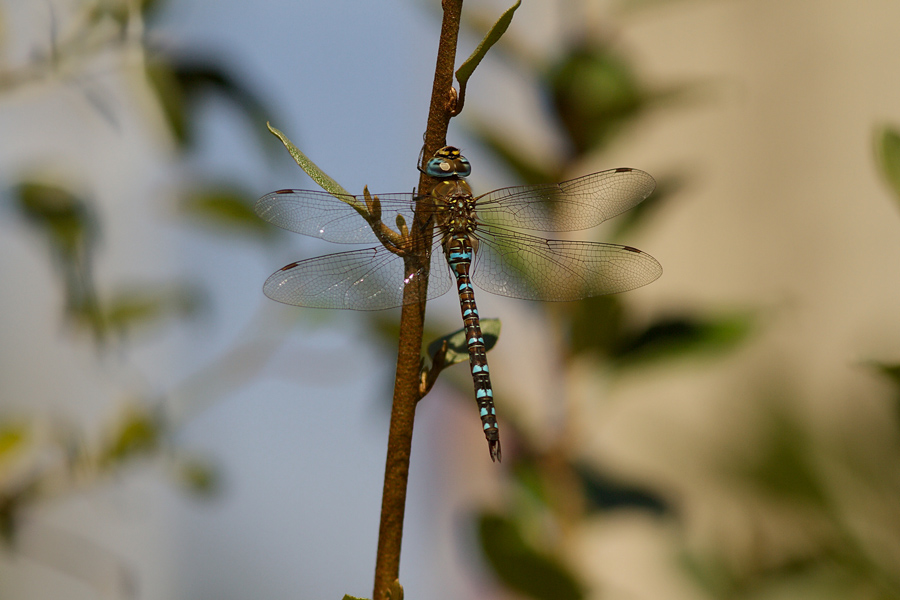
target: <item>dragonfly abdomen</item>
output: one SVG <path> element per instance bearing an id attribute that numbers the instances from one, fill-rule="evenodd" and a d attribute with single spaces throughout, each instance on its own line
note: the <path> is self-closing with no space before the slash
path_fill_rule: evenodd
<path id="1" fill-rule="evenodd" d="M 472 285 L 469 275 L 473 254 L 472 243 L 466 234 L 454 234 L 449 236 L 445 249 L 449 265 L 456 279 L 461 309 L 467 341 L 470 367 L 473 379 L 475 394 L 484 431 L 492 460 L 497 461 L 501 460 L 501 451 L 498 428 L 485 346 Z"/>

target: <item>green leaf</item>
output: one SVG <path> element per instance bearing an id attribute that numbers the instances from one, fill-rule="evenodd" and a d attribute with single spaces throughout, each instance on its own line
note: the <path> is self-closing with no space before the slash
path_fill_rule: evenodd
<path id="1" fill-rule="evenodd" d="M 512 20 L 514 13 L 521 3 L 521 0 L 517 0 L 516 3 L 504 12 L 491 28 L 475 50 L 463 63 L 456 72 L 456 76 L 460 86 L 460 96 L 464 97 L 467 81 L 490 49 L 502 36 L 508 28 Z"/>
<path id="2" fill-rule="evenodd" d="M 648 216 L 658 211 L 660 207 L 674 195 L 683 189 L 685 182 L 684 177 L 677 175 L 668 175 L 657 179 L 657 186 L 652 194 L 645 200 L 623 214 L 618 216 L 614 221 L 614 229 L 611 235 L 611 239 L 621 240 L 644 222 Z"/>
<path id="3" fill-rule="evenodd" d="M 194 458 L 180 458 L 177 463 L 177 476 L 179 481 L 185 488 L 196 496 L 208 498 L 216 494 L 220 488 L 220 478 L 216 469 L 205 460 Z"/>
<path id="4" fill-rule="evenodd" d="M 603 48 L 577 47 L 548 73 L 546 84 L 560 122 L 567 133 L 576 156 L 581 156 L 604 146 L 624 123 L 636 116 L 647 101 L 647 95 L 639 85 L 631 64 L 626 60 Z"/>
<path id="5" fill-rule="evenodd" d="M 28 427 L 21 423 L 15 422 L 0 422 L 0 462 L 8 458 L 12 454 L 19 452 L 26 444 L 30 439 L 30 431 Z"/>
<path id="6" fill-rule="evenodd" d="M 549 165 L 533 161 L 523 150 L 522 146 L 511 141 L 508 135 L 493 124 L 486 121 L 480 121 L 477 117 L 469 120 L 473 127 L 467 127 L 468 133 L 479 143 L 484 146 L 512 172 L 519 179 L 521 183 L 530 185 L 539 184 L 557 183 L 561 177 L 557 164 Z"/>
<path id="7" fill-rule="evenodd" d="M 174 137 L 180 145 L 186 145 L 189 141 L 189 134 L 187 125 L 186 102 L 184 88 L 173 66 L 169 61 L 162 58 L 156 58 L 147 62 L 145 69 L 147 80 L 151 88 L 155 92 L 164 116 Z"/>
<path id="8" fill-rule="evenodd" d="M 342 600 L 369 600 L 365 598 L 356 597 L 348 595 L 345 595 Z"/>
<path id="9" fill-rule="evenodd" d="M 900 133 L 892 127 L 884 126 L 878 135 L 877 146 L 879 165 L 884 176 L 887 182 L 896 196 L 900 199 Z"/>
<path id="10" fill-rule="evenodd" d="M 122 35 L 125 34 L 124 30 L 133 16 L 132 11 L 137 7 L 145 17 L 154 12 L 161 3 L 157 0 L 139 0 L 135 2 L 120 1 L 92 3 L 86 19 L 95 27 L 101 27 L 106 19 L 113 18 L 123 29 Z"/>
<path id="11" fill-rule="evenodd" d="M 584 499 L 593 510 L 613 510 L 618 509 L 635 510 L 643 510 L 655 515 L 663 515 L 671 512 L 671 508 L 662 497 L 650 490 L 639 486 L 626 483 L 598 472 L 592 467 L 585 464 L 576 464 L 574 471 L 580 482 L 584 493 Z"/>
<path id="12" fill-rule="evenodd" d="M 246 192 L 235 187 L 227 187 L 217 185 L 191 191 L 180 205 L 184 213 L 205 223 L 221 229 L 227 229 L 233 232 L 263 238 L 273 238 L 277 233 L 276 229 L 256 216 L 253 207 L 256 199 Z"/>
<path id="13" fill-rule="evenodd" d="M 388 590 L 388 600 L 404 600 L 404 590 L 398 579 L 392 583 L 390 590 Z"/>
<path id="14" fill-rule="evenodd" d="M 196 314 L 202 305 L 200 294 L 197 290 L 184 286 L 171 286 L 148 285 L 121 290 L 105 305 L 104 316 L 107 324 L 112 330 L 122 334 L 137 326 L 146 326 L 164 317 L 171 315 L 184 317 Z"/>
<path id="15" fill-rule="evenodd" d="M 516 523 L 500 515 L 485 513 L 479 516 L 479 536 L 482 549 L 497 576 L 505 585 L 518 592 L 536 600 L 579 600 L 584 597 L 583 587 L 566 567 L 557 560 L 537 551 L 525 542 Z"/>
<path id="16" fill-rule="evenodd" d="M 289 140 L 287 136 L 267 122 L 268 129 L 280 139 L 295 161 L 307 174 L 314 181 L 326 191 L 330 193 L 338 199 L 350 205 L 366 219 L 368 212 L 367 208 L 354 200 L 353 196 L 317 166 Z"/>
<path id="17" fill-rule="evenodd" d="M 149 453 L 157 448 L 161 440 L 162 434 L 162 425 L 157 417 L 138 405 L 132 405 L 127 408 L 118 425 L 100 455 L 101 464 L 116 464 L 135 456 Z"/>
<path id="18" fill-rule="evenodd" d="M 18 211 L 34 225 L 44 230 L 55 249 L 66 259 L 79 252 L 93 240 L 96 233 L 95 221 L 86 201 L 69 190 L 59 186 L 35 181 L 24 181 L 15 187 Z"/>
<path id="19" fill-rule="evenodd" d="M 250 86 L 246 85 L 238 76 L 228 70 L 227 64 L 218 58 L 197 56 L 197 53 L 187 53 L 183 55 L 177 55 L 171 59 L 176 77 L 184 94 L 189 109 L 203 110 L 205 105 L 199 102 L 202 95 L 212 93 L 229 101 L 238 108 L 248 123 L 253 124 L 253 132 L 259 132 L 258 140 L 264 150 L 270 149 L 267 135 L 255 125 L 267 119 L 267 115 L 271 116 L 273 111 L 269 108 Z M 191 119 L 192 123 L 197 119 Z"/>
<path id="20" fill-rule="evenodd" d="M 15 187 L 16 207 L 23 216 L 44 234 L 65 294 L 65 309 L 67 318 L 79 326 L 86 326 L 92 331 L 97 342 L 105 340 L 105 327 L 92 275 L 93 248 L 99 235 L 99 226 L 87 202 L 70 191 L 60 186 L 34 181 L 25 181 Z"/>
<path id="21" fill-rule="evenodd" d="M 196 120 L 193 113 L 206 107 L 201 101 L 206 94 L 214 94 L 231 102 L 249 122 L 255 124 L 264 120 L 272 112 L 253 91 L 225 68 L 218 59 L 205 58 L 192 53 L 185 56 L 157 54 L 146 63 L 146 76 L 151 88 L 155 93 L 173 135 L 180 146 L 189 146 L 193 140 L 191 126 Z M 264 143 L 264 133 L 260 132 L 259 139 L 262 148 L 269 149 L 269 145 Z"/>
<path id="22" fill-rule="evenodd" d="M 460 329 L 433 341 L 427 346 L 427 356 L 433 360 L 442 349 L 444 341 L 447 340 L 447 348 L 443 356 L 443 368 L 468 360 L 469 356 L 465 329 Z M 480 323 L 485 345 L 485 350 L 490 351 L 498 341 L 502 324 L 499 319 L 481 319 Z"/>
<path id="23" fill-rule="evenodd" d="M 891 382 L 900 392 L 900 364 L 896 363 L 882 363 L 873 361 L 868 364 L 884 376 L 886 376 Z"/>
<path id="24" fill-rule="evenodd" d="M 791 404 L 780 394 L 767 400 L 770 406 L 769 420 L 765 423 L 767 436 L 757 446 L 758 452 L 745 463 L 736 467 L 738 477 L 749 481 L 771 496 L 820 508 L 828 507 L 830 495 L 827 484 L 823 482 L 820 470 L 816 465 L 814 443 L 804 424 L 784 407 Z"/>
<path id="25" fill-rule="evenodd" d="M 900 363 L 882 363 L 875 361 L 871 361 L 866 364 L 888 379 L 894 388 L 893 406 L 895 411 L 895 416 L 900 424 Z"/>
<path id="26" fill-rule="evenodd" d="M 620 338 L 611 349 L 611 356 L 616 360 L 619 368 L 647 362 L 700 354 L 718 356 L 742 343 L 753 330 L 753 319 L 747 314 L 737 314 L 707 319 L 686 316 L 671 317 L 659 320 L 636 335 Z"/>

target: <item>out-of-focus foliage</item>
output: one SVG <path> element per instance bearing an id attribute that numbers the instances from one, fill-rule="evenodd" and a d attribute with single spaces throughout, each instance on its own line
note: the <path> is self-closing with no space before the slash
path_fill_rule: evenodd
<path id="1" fill-rule="evenodd" d="M 504 515 L 482 512 L 478 517 L 479 538 L 483 552 L 498 578 L 507 586 L 515 591 L 535 600 L 578 600 L 584 597 L 583 587 L 561 561 L 538 549 L 526 541 L 519 529 L 524 525 L 517 523 Z"/>
<path id="2" fill-rule="evenodd" d="M 41 15 L 47 14 L 46 27 L 23 60 L 0 55 L 0 95 L 29 89 L 36 94 L 74 93 L 101 118 L 78 123 L 89 133 L 92 122 L 119 132 L 124 145 L 135 131 L 151 131 L 150 127 L 121 128 L 124 119 L 164 114 L 181 164 L 193 148 L 192 128 L 204 106 L 200 96 L 211 93 L 230 99 L 246 118 L 258 124 L 274 115 L 220 57 L 205 55 L 201 50 L 187 48 L 183 58 L 160 51 L 148 44 L 153 28 L 147 17 L 163 9 L 164 2 L 153 0 L 106 0 L 71 3 L 62 10 L 37 4 Z M 60 315 L 68 326 L 58 341 L 76 356 L 85 344 L 97 351 L 97 361 L 126 361 L 137 332 L 158 332 L 167 320 L 183 321 L 206 311 L 205 292 L 194 283 L 148 276 L 142 260 L 131 263 L 127 281 L 108 280 L 98 267 L 105 251 L 103 239 L 120 239 L 119 223 L 106 214 L 94 193 L 103 186 L 89 180 L 90 172 L 63 179 L 35 173 L 74 173 L 77 164 L 52 144 L 53 131 L 39 131 L 48 136 L 46 156 L 32 156 L 22 165 L 8 165 L 12 180 L 4 182 L 5 202 L 44 250 L 49 269 L 58 281 Z M 211 497 L 220 488 L 217 472 L 208 458 L 183 452 L 173 440 L 186 410 L 176 413 L 168 393 L 185 396 L 215 387 L 184 384 L 176 391 L 153 381 L 154 396 L 149 398 L 132 371 L 127 378 L 117 373 L 97 389 L 111 389 L 110 397 L 90 400 L 109 404 L 102 413 L 117 415 L 104 427 L 87 427 L 58 416 L 48 420 L 37 401 L 35 414 L 0 414 L 0 533 L 13 553 L 21 550 L 16 541 L 34 529 L 53 543 L 53 537 L 24 515 L 34 515 L 36 507 L 115 481 L 112 477 L 145 462 L 160 463 L 175 484 L 194 495 Z M 252 215 L 250 195 L 237 184 L 202 189 L 193 184 L 174 194 L 184 199 L 180 215 L 213 227 L 217 233 L 239 233 L 260 241 L 272 238 L 271 229 Z M 66 554 L 65 549 L 29 557 L 79 580 L 104 595 L 108 579 L 124 582 L 120 597 L 134 594 L 127 582 L 134 579 L 130 566 L 98 545 L 79 539 L 77 552 Z M 157 112 L 144 110 L 154 102 L 141 84 L 121 96 L 134 105 L 125 107 L 110 98 L 108 82 L 127 88 L 143 75 L 155 95 Z M 194 182 L 224 179 L 218 174 L 182 172 L 177 180 Z M 242 383 L 238 377 L 252 370 L 227 367 L 229 390 L 215 389 L 220 395 Z M 72 566 L 93 559 L 110 567 L 100 574 Z M 135 192 L 130 202 L 158 203 L 160 198 Z M 50 364 L 37 366 L 42 376 L 61 377 Z M 139 257 L 147 248 L 127 248 Z M 82 400 L 73 389 L 72 407 Z M 97 373 L 109 373 L 108 363 Z M 263 128 L 259 139 L 269 139 Z"/>
<path id="3" fill-rule="evenodd" d="M 649 512 L 658 515 L 663 515 L 673 508 L 657 493 L 641 487 L 627 484 L 602 474 L 589 466 L 576 464 L 574 473 L 578 476 L 588 510 L 607 511 L 623 508 L 631 508 Z"/>
<path id="4" fill-rule="evenodd" d="M 7 542 L 13 543 L 19 527 L 19 512 L 34 503 L 61 497 L 107 481 L 113 475 L 139 460 L 162 456 L 173 465 L 173 473 L 181 472 L 191 476 L 174 479 L 191 493 L 204 494 L 215 489 L 217 478 L 214 470 L 200 461 L 188 458 L 167 442 L 169 427 L 159 412 L 148 401 L 123 402 L 121 413 L 106 429 L 101 439 L 90 445 L 81 443 L 82 433 L 74 426 L 58 423 L 51 425 L 43 421 L 9 418 L 0 421 L 0 527 Z"/>
<path id="5" fill-rule="evenodd" d="M 191 126 L 196 121 L 192 116 L 201 105 L 200 101 L 206 94 L 215 94 L 229 100 L 240 109 L 250 123 L 257 125 L 273 115 L 259 97 L 228 70 L 226 64 L 217 59 L 201 59 L 194 55 L 190 58 L 157 53 L 146 63 L 146 77 L 156 94 L 175 139 L 186 148 L 193 144 Z M 264 132 L 260 131 L 260 148 L 269 149 Z M 254 131 L 259 131 L 259 127 L 253 127 Z"/>
<path id="6" fill-rule="evenodd" d="M 752 331 L 752 318 L 746 315 L 728 315 L 720 317 L 672 316 L 658 320 L 644 330 L 633 335 L 625 334 L 616 341 L 615 346 L 609 349 L 609 357 L 616 362 L 618 368 L 629 367 L 653 361 L 672 360 L 692 356 L 721 356 L 746 341 L 748 336 Z M 580 331 L 576 326 L 572 332 Z"/>
<path id="7" fill-rule="evenodd" d="M 888 126 L 883 126 L 876 135 L 877 154 L 879 161 L 881 170 L 884 177 L 897 198 L 900 199 L 900 133 L 895 128 Z"/>
<path id="8" fill-rule="evenodd" d="M 642 89 L 630 61 L 608 49 L 582 46 L 575 46 L 564 54 L 559 62 L 551 67 L 545 75 L 544 85 L 553 101 L 554 112 L 572 145 L 576 156 L 588 153 L 609 142 L 625 123 L 640 115 L 649 100 L 649 94 Z"/>
<path id="9" fill-rule="evenodd" d="M 14 204 L 20 214 L 42 237 L 59 275 L 66 297 L 65 314 L 72 324 L 85 327 L 91 331 L 96 342 L 102 345 L 108 342 L 111 334 L 121 337 L 140 326 L 146 328 L 169 316 L 186 317 L 195 315 L 201 306 L 199 293 L 188 286 L 176 283 L 167 286 L 151 285 L 130 285 L 104 299 L 98 291 L 94 277 L 94 266 L 101 229 L 100 219 L 87 200 L 62 186 L 35 180 L 26 180 L 15 187 Z"/>
<path id="10" fill-rule="evenodd" d="M 17 203 L 20 213 L 34 225 L 45 233 L 52 252 L 65 261 L 77 261 L 79 257 L 91 251 L 96 241 L 97 230 L 94 216 L 84 200 L 80 198 L 74 193 L 59 186 L 35 181 L 25 181 L 18 185 L 16 191 Z"/>
<path id="11" fill-rule="evenodd" d="M 88 14 L 87 16 L 90 23 L 99 23 L 105 18 L 112 18 L 124 27 L 136 10 L 146 18 L 150 16 L 165 4 L 165 0 L 139 0 L 135 1 L 125 0 L 105 0 L 98 2 L 92 2 L 87 5 Z"/>
<path id="12" fill-rule="evenodd" d="M 277 233 L 277 229 L 257 217 L 253 209 L 257 197 L 239 186 L 227 186 L 223 184 L 212 184 L 205 187 L 187 190 L 180 207 L 185 215 L 195 220 L 201 225 L 213 226 L 216 231 L 226 229 L 232 232 L 270 241 Z"/>
<path id="13" fill-rule="evenodd" d="M 15 205 L 19 212 L 44 239 L 65 291 L 65 313 L 73 323 L 86 325 L 93 333 L 96 341 L 102 343 L 107 335 L 106 325 L 100 308 L 92 269 L 99 233 L 98 219 L 86 200 L 61 186 L 36 180 L 25 180 L 15 187 L 14 196 Z"/>

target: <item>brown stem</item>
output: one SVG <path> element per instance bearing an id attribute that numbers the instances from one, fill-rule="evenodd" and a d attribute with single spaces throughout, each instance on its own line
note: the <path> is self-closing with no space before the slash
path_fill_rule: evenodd
<path id="1" fill-rule="evenodd" d="M 395 580 L 399 578 L 400 555 L 415 407 L 420 397 L 420 355 L 424 327 L 425 303 L 427 296 L 426 282 L 418 278 L 418 284 L 408 285 L 404 290 L 404 303 L 401 314 L 398 357 L 387 453 L 373 596 L 373 600 L 386 600 L 388 591 Z M 451 116 L 449 102 L 453 80 L 456 48 L 463 0 L 442 0 L 443 18 L 430 108 L 425 137 L 424 161 L 446 143 L 446 133 Z M 427 217 L 428 210 L 417 210 L 411 228 L 413 251 L 406 259 L 406 275 L 410 274 L 421 268 L 427 269 L 429 265 L 428 253 L 433 233 L 433 222 Z M 436 182 L 422 173 L 418 191 L 425 197 Z"/>

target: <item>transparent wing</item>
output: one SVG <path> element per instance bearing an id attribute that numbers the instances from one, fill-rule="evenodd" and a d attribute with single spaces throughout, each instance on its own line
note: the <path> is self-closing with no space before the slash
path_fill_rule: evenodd
<path id="1" fill-rule="evenodd" d="M 404 281 L 404 259 L 381 246 L 377 247 L 332 254 L 293 263 L 284 267 L 268 278 L 262 290 L 268 297 L 281 303 L 314 308 L 369 310 L 379 310 L 400 306 L 403 302 L 403 291 L 406 284 L 422 277 L 421 271 Z M 448 290 L 451 282 L 449 270 L 441 253 L 433 250 L 431 273 L 428 284 L 428 299 L 438 297 Z"/>
<path id="2" fill-rule="evenodd" d="M 348 202 L 356 203 L 361 206 L 366 206 L 364 196 L 339 196 L 322 191 L 300 190 L 280 190 L 265 195 L 256 202 L 255 210 L 261 218 L 281 228 L 338 243 L 370 243 L 378 241 L 368 224 Z M 415 197 L 410 193 L 378 195 L 382 210 L 382 221 L 390 227 L 394 226 L 397 214 L 404 214 L 410 224 Z"/>
<path id="3" fill-rule="evenodd" d="M 637 205 L 653 192 L 656 181 L 646 172 L 629 168 L 618 168 L 588 175 L 557 184 L 536 185 L 504 188 L 488 192 L 477 199 L 476 209 L 479 219 L 489 225 L 541 231 L 573 231 L 591 228 Z"/>
<path id="4" fill-rule="evenodd" d="M 507 233 L 494 230 L 480 233 L 471 279 L 481 288 L 495 294 L 517 298 L 546 301 L 569 301 L 594 296 L 623 292 L 648 284 L 661 276 L 662 267 L 652 256 L 635 248 L 612 244 L 575 241 L 550 240 L 518 233 Z"/>

